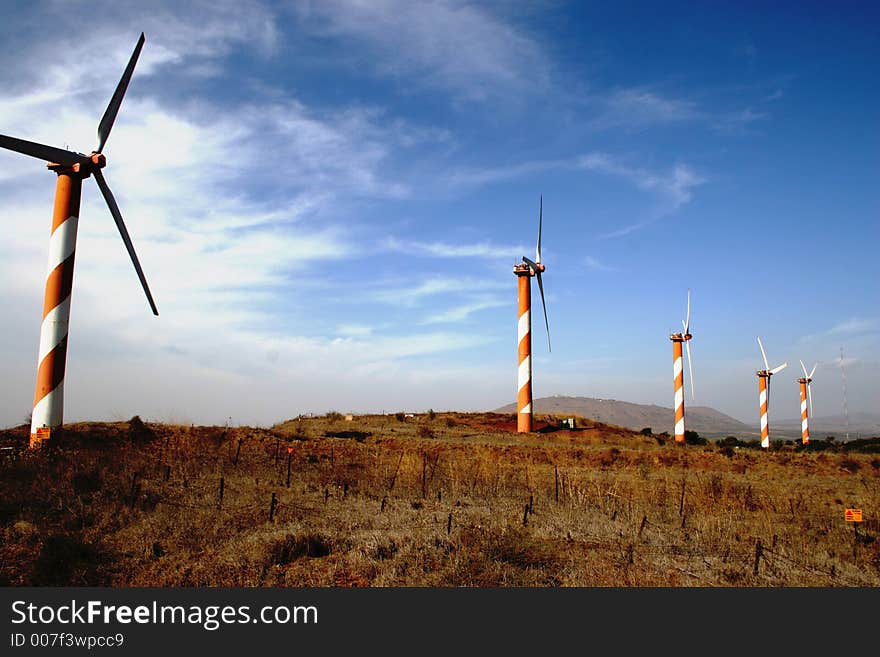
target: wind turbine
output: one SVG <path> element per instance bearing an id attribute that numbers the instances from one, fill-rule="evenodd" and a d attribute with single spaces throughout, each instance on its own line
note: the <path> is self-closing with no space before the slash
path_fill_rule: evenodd
<path id="1" fill-rule="evenodd" d="M 807 445 L 810 441 L 809 424 L 808 419 L 813 413 L 813 406 L 811 394 L 811 387 L 812 377 L 816 370 L 818 364 L 814 364 L 813 368 L 808 374 L 804 363 L 801 359 L 800 363 L 804 374 L 803 378 L 797 379 L 800 386 L 800 400 L 802 427 L 802 444 Z"/>
<path id="2" fill-rule="evenodd" d="M 692 402 L 695 398 L 694 384 L 690 343 L 692 336 L 689 331 L 690 311 L 690 290 L 688 290 L 686 319 L 682 320 L 683 332 L 670 334 L 670 339 L 673 345 L 675 422 L 674 431 L 676 443 L 685 443 L 684 388 L 683 379 L 682 348 L 682 342 L 686 345 L 692 396 Z"/>
<path id="3" fill-rule="evenodd" d="M 88 155 L 7 136 L 0 134 L 0 147 L 48 161 L 48 169 L 56 173 L 57 178 L 40 340 L 37 375 L 31 425 L 30 447 L 39 447 L 53 429 L 61 425 L 63 416 L 63 393 L 76 240 L 83 180 L 93 175 L 114 219 L 154 315 L 158 312 L 117 204 L 101 171 L 106 165 L 106 159 L 102 152 L 114 123 L 146 37 L 141 33 L 132 55 L 98 126 L 98 146 Z"/>
<path id="4" fill-rule="evenodd" d="M 763 345 L 759 336 L 757 339 L 762 355 L 765 366 L 765 370 L 760 370 L 756 372 L 759 380 L 759 392 L 761 431 L 761 448 L 769 448 L 769 433 L 768 414 L 770 394 L 770 378 L 775 374 L 783 370 L 788 365 L 787 361 L 772 369 L 770 368 Z"/>
<path id="5" fill-rule="evenodd" d="M 530 279 L 534 276 L 537 280 L 541 297 L 549 350 L 550 350 L 549 323 L 547 314 L 542 281 L 542 274 L 546 268 L 541 259 L 542 207 L 542 195 L 539 207 L 539 227 L 535 262 L 523 256 L 521 264 L 515 265 L 513 271 L 518 279 L 518 384 L 517 407 L 517 432 L 532 432 L 531 346 L 531 325 L 530 310 L 531 296 Z"/>

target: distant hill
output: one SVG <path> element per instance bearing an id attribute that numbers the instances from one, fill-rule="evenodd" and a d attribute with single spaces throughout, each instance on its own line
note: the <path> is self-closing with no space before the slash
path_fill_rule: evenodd
<path id="1" fill-rule="evenodd" d="M 847 431 L 848 430 L 850 440 L 861 438 L 880 436 L 880 413 L 851 412 L 847 423 L 843 415 L 815 417 L 810 420 L 810 429 L 811 435 L 818 438 L 833 435 L 839 440 L 845 440 Z M 800 419 L 782 419 L 777 421 L 771 421 L 771 434 L 774 427 L 781 431 L 800 435 Z"/>
<path id="2" fill-rule="evenodd" d="M 636 430 L 649 427 L 657 434 L 665 431 L 672 432 L 674 415 L 671 407 L 639 404 L 616 400 L 581 397 L 555 396 L 533 400 L 534 412 L 558 415 L 567 413 Z M 742 436 L 755 434 L 757 429 L 709 407 L 697 406 L 687 406 L 686 410 L 687 414 L 687 429 L 695 431 L 708 437 L 722 437 L 728 435 Z M 509 404 L 494 411 L 501 413 L 512 413 L 516 411 L 516 404 Z"/>

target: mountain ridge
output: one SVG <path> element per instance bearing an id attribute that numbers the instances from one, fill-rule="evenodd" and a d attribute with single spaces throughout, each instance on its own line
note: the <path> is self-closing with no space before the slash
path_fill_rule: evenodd
<path id="1" fill-rule="evenodd" d="M 674 421 L 673 408 L 651 404 L 640 404 L 618 400 L 586 397 L 577 397 L 556 395 L 533 400 L 533 408 L 535 413 L 561 414 L 568 413 L 598 421 L 625 427 L 638 431 L 649 426 L 654 433 L 672 432 Z M 688 406 L 687 411 L 687 429 L 707 434 L 752 434 L 757 429 L 713 408 L 704 406 Z M 509 404 L 494 410 L 500 414 L 516 412 L 516 404 Z"/>

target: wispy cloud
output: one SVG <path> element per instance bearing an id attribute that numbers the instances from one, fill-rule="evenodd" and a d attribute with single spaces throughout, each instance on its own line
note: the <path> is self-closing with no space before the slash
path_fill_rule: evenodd
<path id="1" fill-rule="evenodd" d="M 374 291 L 369 295 L 374 299 L 380 302 L 411 307 L 418 305 L 427 298 L 442 295 L 452 295 L 460 298 L 464 294 L 471 294 L 495 290 L 505 289 L 505 285 L 499 281 L 475 279 L 470 277 L 455 276 L 430 278 L 414 285 L 400 285 Z"/>
<path id="2" fill-rule="evenodd" d="M 700 176 L 690 166 L 683 164 L 676 164 L 669 172 L 658 172 L 639 167 L 629 166 L 605 153 L 592 153 L 578 158 L 578 165 L 585 169 L 626 178 L 641 189 L 656 191 L 672 200 L 674 210 L 692 199 L 692 188 L 704 183 L 705 179 Z"/>
<path id="3" fill-rule="evenodd" d="M 527 251 L 520 245 L 506 246 L 494 244 L 488 241 L 460 244 L 444 242 L 425 242 L 413 240 L 402 240 L 395 238 L 389 238 L 382 243 L 382 249 L 393 252 L 427 255 L 440 258 L 469 258 L 473 257 L 494 258 L 515 258 Z"/>
<path id="4" fill-rule="evenodd" d="M 617 271 L 617 269 L 609 266 L 601 262 L 596 258 L 592 256 L 586 255 L 583 260 L 585 265 L 589 268 L 596 271 L 601 271 L 606 272 Z"/>
<path id="5" fill-rule="evenodd" d="M 591 122 L 593 127 L 602 129 L 619 128 L 636 128 L 702 119 L 702 114 L 693 101 L 662 96 L 656 92 L 643 88 L 614 89 L 602 95 L 597 94 L 593 99 L 602 108 L 599 113 Z"/>
<path id="6" fill-rule="evenodd" d="M 851 337 L 874 333 L 880 331 L 880 319 L 876 318 L 853 318 L 840 322 L 823 331 L 802 336 L 798 342 L 806 342 L 834 338 Z"/>
<path id="7" fill-rule="evenodd" d="M 452 323 L 462 322 L 467 319 L 473 314 L 483 310 L 511 305 L 509 300 L 502 299 L 495 297 L 484 297 L 477 300 L 450 308 L 441 312 L 430 315 L 423 320 L 421 324 Z"/>
<path id="8" fill-rule="evenodd" d="M 406 76 L 407 84 L 420 84 L 449 91 L 466 100 L 482 100 L 518 89 L 542 85 L 546 83 L 548 62 L 539 45 L 520 28 L 494 14 L 489 6 L 457 0 L 438 0 L 428 3 L 414 3 L 403 0 L 378 0 L 367 2 L 348 0 L 324 0 L 296 6 L 295 12 L 304 28 L 324 38 L 332 37 L 370 49 L 373 72 L 392 78 Z"/>

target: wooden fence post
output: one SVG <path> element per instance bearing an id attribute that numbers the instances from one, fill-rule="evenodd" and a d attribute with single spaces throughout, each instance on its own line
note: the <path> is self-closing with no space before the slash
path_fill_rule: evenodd
<path id="1" fill-rule="evenodd" d="M 554 465 L 555 481 L 555 502 L 559 502 L 559 480 L 558 465 Z"/>
<path id="2" fill-rule="evenodd" d="M 129 505 L 133 510 L 136 500 L 136 498 L 138 485 L 137 481 L 138 477 L 138 473 L 137 471 L 133 472 L 130 494 Z"/>
<path id="3" fill-rule="evenodd" d="M 269 521 L 272 522 L 274 521 L 274 515 L 277 503 L 276 493 L 272 491 L 270 506 Z"/>
<path id="4" fill-rule="evenodd" d="M 763 553 L 763 547 L 760 539 L 757 539 L 756 543 L 755 552 L 754 564 L 753 569 L 753 574 L 757 576 L 759 572 L 759 563 Z"/>

